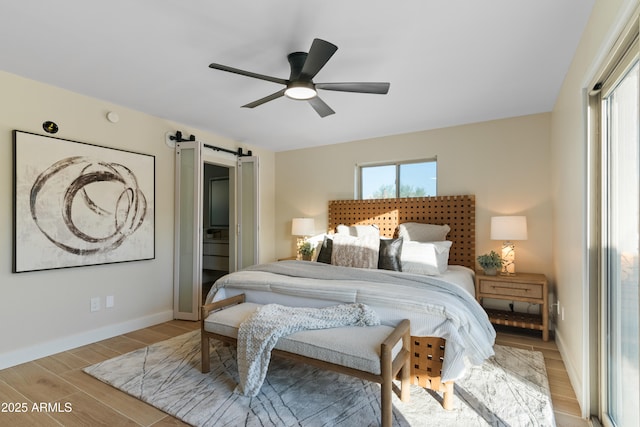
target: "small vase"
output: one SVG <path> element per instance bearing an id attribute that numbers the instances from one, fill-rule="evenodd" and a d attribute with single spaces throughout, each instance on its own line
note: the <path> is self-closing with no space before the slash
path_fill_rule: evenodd
<path id="1" fill-rule="evenodd" d="M 302 256 L 302 260 L 310 261 L 311 259 L 311 254 L 303 254 Z"/>
<path id="2" fill-rule="evenodd" d="M 488 276 L 493 276 L 497 275 L 497 268 L 485 268 L 484 270 L 484 274 Z"/>

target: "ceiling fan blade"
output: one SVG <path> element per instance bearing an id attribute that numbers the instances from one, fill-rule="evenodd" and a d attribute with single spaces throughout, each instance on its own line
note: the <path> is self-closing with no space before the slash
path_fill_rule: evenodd
<path id="1" fill-rule="evenodd" d="M 245 76 L 281 84 L 286 85 L 288 84 L 288 80 L 275 77 L 268 76 L 251 72 L 215 63 L 212 63 L 208 66 L 211 68 L 229 72 Z"/>
<path id="2" fill-rule="evenodd" d="M 260 99 L 242 106 L 244 108 L 254 108 L 261 105 L 265 103 L 276 99 L 283 96 L 286 89 L 283 89 L 279 91 Z"/>
<path id="3" fill-rule="evenodd" d="M 336 112 L 330 108 L 322 99 L 316 96 L 308 100 L 308 102 L 321 117 L 325 117 Z"/>
<path id="4" fill-rule="evenodd" d="M 301 80 L 310 81 L 323 67 L 333 55 L 337 51 L 338 47 L 329 42 L 315 38 L 313 41 L 302 69 L 299 78 Z"/>
<path id="5" fill-rule="evenodd" d="M 326 90 L 363 93 L 380 94 L 387 94 L 391 83 L 375 82 L 342 82 L 340 83 L 315 83 L 316 88 Z"/>

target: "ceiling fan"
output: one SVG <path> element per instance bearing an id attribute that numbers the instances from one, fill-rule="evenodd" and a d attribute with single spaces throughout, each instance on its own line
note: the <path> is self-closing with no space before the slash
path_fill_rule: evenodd
<path id="1" fill-rule="evenodd" d="M 321 39 L 313 39 L 309 52 L 293 52 L 287 56 L 291 70 L 289 79 L 285 79 L 263 75 L 215 63 L 208 65 L 212 68 L 285 85 L 286 87 L 277 92 L 255 101 L 242 106 L 248 108 L 253 108 L 283 96 L 296 100 L 306 100 L 322 118 L 335 113 L 317 94 L 317 89 L 348 92 L 379 94 L 387 94 L 391 83 L 375 82 L 350 82 L 328 83 L 314 83 L 313 79 L 338 49 L 334 44 Z"/>

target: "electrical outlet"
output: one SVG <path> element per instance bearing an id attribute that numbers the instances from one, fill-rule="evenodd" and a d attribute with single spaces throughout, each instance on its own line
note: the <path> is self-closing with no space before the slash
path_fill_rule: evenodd
<path id="1" fill-rule="evenodd" d="M 113 308 L 114 306 L 114 296 L 110 295 L 111 296 L 106 296 L 106 303 L 105 301 L 106 308 Z"/>
<path id="2" fill-rule="evenodd" d="M 101 304 L 100 297 L 92 297 L 90 300 L 90 311 L 93 312 L 99 311 L 100 309 Z"/>

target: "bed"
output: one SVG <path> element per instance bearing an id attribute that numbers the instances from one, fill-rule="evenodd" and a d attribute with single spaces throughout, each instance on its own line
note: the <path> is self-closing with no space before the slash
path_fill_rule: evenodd
<path id="1" fill-rule="evenodd" d="M 341 232 L 333 236 L 333 262 L 341 259 L 335 252 L 345 255 L 345 237 L 336 238 L 341 234 L 351 234 L 349 238 L 365 239 L 357 234 L 368 227 L 376 227 L 379 238 L 388 242 L 398 242 L 399 228 L 405 242 L 412 237 L 407 234 L 408 224 L 448 225 L 447 239 L 450 243 L 447 265 L 435 274 L 423 274 L 422 270 L 409 268 L 410 272 L 348 266 L 309 261 L 286 261 L 263 264 L 232 273 L 218 280 L 205 300 L 209 303 L 244 293 L 247 301 L 263 304 L 275 303 L 289 306 L 324 307 L 341 303 L 363 303 L 372 307 L 378 314 L 383 324 L 394 326 L 406 317 L 411 321 L 412 352 L 412 381 L 422 386 L 452 394 L 453 382 L 464 374 L 466 363 L 479 364 L 492 355 L 495 332 L 486 314 L 474 298 L 475 236 L 475 197 L 471 195 L 415 198 L 368 200 L 338 200 L 329 202 L 328 221 L 329 235 L 341 227 Z M 325 237 L 320 251 L 320 255 L 326 247 Z M 408 251 L 409 245 L 402 244 L 402 251 Z"/>

